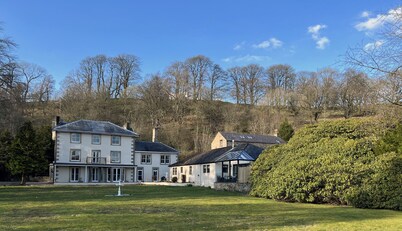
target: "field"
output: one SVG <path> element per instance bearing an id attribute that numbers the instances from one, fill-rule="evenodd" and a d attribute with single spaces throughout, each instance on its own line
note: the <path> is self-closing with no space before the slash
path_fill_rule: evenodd
<path id="1" fill-rule="evenodd" d="M 206 188 L 194 187 L 132 186 L 123 186 L 123 192 L 131 195 L 127 197 L 105 196 L 117 193 L 114 186 L 94 186 L 90 187 L 82 186 L 31 186 L 23 187 L 1 186 L 0 191 L 0 230 L 50 230 L 54 229 L 71 230 L 270 230 L 274 229 L 283 230 L 402 230 L 402 212 L 383 210 L 372 210 L 335 206 L 276 202 L 276 201 L 252 197 L 237 193 L 218 191 Z"/>

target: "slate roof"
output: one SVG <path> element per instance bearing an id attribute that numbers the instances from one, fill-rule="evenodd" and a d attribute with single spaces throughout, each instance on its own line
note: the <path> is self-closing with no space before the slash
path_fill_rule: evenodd
<path id="1" fill-rule="evenodd" d="M 175 149 L 165 144 L 158 142 L 152 142 L 140 141 L 136 141 L 135 144 L 135 150 L 137 151 L 156 152 L 165 152 L 174 153 L 178 153 L 178 150 Z"/>
<path id="2" fill-rule="evenodd" d="M 54 131 L 61 132 L 73 132 L 82 133 L 99 134 L 114 135 L 134 137 L 138 137 L 139 135 L 132 131 L 123 128 L 117 125 L 110 122 L 104 121 L 82 120 L 60 124 L 53 129 Z"/>
<path id="3" fill-rule="evenodd" d="M 171 165 L 170 166 L 195 165 L 199 164 L 212 163 L 223 161 L 236 160 L 240 160 L 255 161 L 264 149 L 259 147 L 252 144 L 239 144 L 233 148 L 231 147 L 226 147 L 214 149 L 207 152 L 203 153 L 197 155 L 186 159 Z"/>
<path id="4" fill-rule="evenodd" d="M 286 142 L 280 138 L 280 137 L 268 135 L 264 135 L 246 134 L 227 132 L 220 132 L 224 138 L 228 141 L 232 141 L 233 140 L 236 142 L 253 143 L 272 144 L 281 144 Z"/>

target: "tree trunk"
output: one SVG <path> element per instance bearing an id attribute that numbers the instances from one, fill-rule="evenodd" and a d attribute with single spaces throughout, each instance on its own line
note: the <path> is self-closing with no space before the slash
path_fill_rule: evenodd
<path id="1" fill-rule="evenodd" d="M 25 174 L 22 174 L 21 179 L 20 185 L 25 185 L 26 183 L 26 178 Z"/>

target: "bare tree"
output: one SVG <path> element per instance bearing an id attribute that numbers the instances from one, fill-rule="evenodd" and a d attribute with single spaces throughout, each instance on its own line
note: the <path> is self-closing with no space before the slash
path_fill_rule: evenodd
<path id="1" fill-rule="evenodd" d="M 129 55 L 123 54 L 125 55 L 119 55 L 111 59 L 112 71 L 111 69 L 112 76 L 114 80 L 114 94 L 115 98 L 119 97 L 126 93 L 127 88 L 136 80 L 140 79 L 140 65 L 139 58 L 133 55 Z"/>
<path id="2" fill-rule="evenodd" d="M 189 83 L 189 73 L 186 65 L 182 62 L 175 62 L 168 67 L 165 73 L 165 76 L 170 80 L 172 87 L 172 94 L 173 98 L 177 99 L 182 97 L 187 98 L 189 95 L 190 88 Z"/>
<path id="3" fill-rule="evenodd" d="M 157 74 L 150 77 L 150 79 L 139 86 L 139 98 L 143 101 L 144 105 L 144 110 L 152 121 L 153 125 L 155 125 L 157 121 L 162 121 L 166 115 L 168 110 L 170 109 L 170 101 L 169 99 L 170 91 L 168 87 L 167 79 L 163 79 L 160 75 Z"/>
<path id="4" fill-rule="evenodd" d="M 385 100 L 395 105 L 402 106 L 402 69 L 402 35 L 401 31 L 402 25 L 402 7 L 398 7 L 391 10 L 385 14 L 379 15 L 375 18 L 369 19 L 379 25 L 382 25 L 380 30 L 377 30 L 372 37 L 372 40 L 365 44 L 349 49 L 346 54 L 346 63 L 351 66 L 375 75 L 381 78 L 384 88 L 379 92 L 381 97 Z"/>
<path id="5" fill-rule="evenodd" d="M 281 88 L 285 90 L 292 89 L 294 88 L 296 75 L 294 69 L 294 68 L 289 65 L 286 65 L 280 64 L 278 65 L 274 65 L 268 68 L 266 72 L 268 77 L 268 85 L 269 89 L 274 89 Z"/>
<path id="6" fill-rule="evenodd" d="M 324 109 L 334 108 L 337 106 L 338 100 L 338 82 L 340 77 L 340 73 L 336 70 L 331 68 L 325 68 L 317 71 L 317 75 L 318 79 L 322 82 L 322 90 L 324 98 Z"/>
<path id="7" fill-rule="evenodd" d="M 106 56 L 104 55 L 97 55 L 91 59 L 93 59 L 93 61 L 92 62 L 94 66 L 94 73 L 96 80 L 96 91 L 98 94 L 101 93 L 106 93 L 108 89 L 107 84 L 107 79 L 108 60 Z"/>
<path id="8" fill-rule="evenodd" d="M 35 64 L 25 62 L 21 62 L 23 63 L 18 64 L 18 67 L 19 73 L 23 80 L 21 81 L 24 85 L 24 91 L 22 97 L 23 102 L 32 101 L 32 96 L 34 92 L 34 88 L 38 83 L 42 82 L 43 79 L 49 75 L 45 69 Z"/>
<path id="9" fill-rule="evenodd" d="M 45 75 L 42 80 L 35 85 L 33 93 L 32 92 L 33 97 L 32 97 L 35 102 L 46 103 L 50 100 L 55 88 L 54 89 L 55 82 L 52 76 L 50 75 Z"/>
<path id="10" fill-rule="evenodd" d="M 299 78 L 297 86 L 297 90 L 301 99 L 301 106 L 310 113 L 314 121 L 318 121 L 318 119 L 322 112 L 324 108 L 324 95 L 321 82 L 318 78 L 316 72 L 299 72 Z"/>
<path id="11" fill-rule="evenodd" d="M 264 93 L 264 87 L 263 83 L 264 73 L 264 68 L 256 64 L 251 64 L 244 67 L 243 68 L 244 79 L 247 87 L 247 93 L 250 105 L 254 105 L 258 103 L 258 102 L 262 97 Z"/>
<path id="12" fill-rule="evenodd" d="M 274 65 L 270 67 L 266 70 L 267 78 L 268 76 L 268 80 L 267 101 L 268 105 L 279 107 L 284 106 L 289 106 L 293 108 L 295 101 L 289 102 L 292 91 L 293 92 L 295 84 L 296 76 L 294 69 L 289 65 L 285 65 L 279 64 L 281 65 Z"/>
<path id="13" fill-rule="evenodd" d="M 369 98 L 370 86 L 369 80 L 366 74 L 350 69 L 344 73 L 342 81 L 340 82 L 339 91 L 339 100 L 340 106 L 344 113 L 344 118 L 349 118 L 354 113 L 361 109 L 361 107 L 372 102 Z"/>
<path id="14" fill-rule="evenodd" d="M 224 93 L 225 89 L 225 83 L 227 74 L 218 64 L 214 64 L 212 69 L 212 73 L 209 76 L 208 82 L 209 86 L 207 93 L 209 95 L 208 99 L 212 101 L 213 100 L 219 98 Z"/>
<path id="15" fill-rule="evenodd" d="M 191 83 L 192 93 L 192 99 L 194 100 L 198 100 L 202 99 L 203 94 L 204 86 L 205 83 L 212 73 L 213 65 L 212 61 L 209 58 L 202 55 L 198 55 L 187 59 L 185 62 L 188 70 Z"/>
<path id="16" fill-rule="evenodd" d="M 227 70 L 230 82 L 231 82 L 231 95 L 236 99 L 236 103 L 239 104 L 240 104 L 241 100 L 241 95 L 242 95 L 241 91 L 242 91 L 241 85 L 242 73 L 242 68 L 240 67 L 234 67 Z"/>
<path id="17" fill-rule="evenodd" d="M 183 119 L 188 110 L 188 98 L 190 94 L 190 90 L 189 75 L 187 67 L 184 62 L 175 62 L 166 69 L 165 75 L 169 82 L 172 100 L 172 104 L 173 116 L 174 120 L 180 124 L 183 122 Z"/>
<path id="18" fill-rule="evenodd" d="M 263 67 L 256 64 L 251 64 L 246 66 L 240 67 L 235 67 L 228 69 L 229 82 L 231 83 L 231 95 L 236 99 L 236 103 L 239 104 L 241 103 L 254 105 L 258 103 L 258 102 L 262 97 L 264 93 L 264 84 L 263 86 L 264 71 Z"/>

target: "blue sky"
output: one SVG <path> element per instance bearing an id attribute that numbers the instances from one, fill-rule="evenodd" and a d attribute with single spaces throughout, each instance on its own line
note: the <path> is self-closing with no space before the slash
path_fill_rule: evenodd
<path id="1" fill-rule="evenodd" d="M 287 0 L 275 1 L 245 1 L 214 0 L 192 1 L 187 0 L 169 1 L 165 0 L 133 1 L 85 1 L 71 0 L 67 1 L 41 0 L 32 1 L 14 0 L 0 0 L 0 18 L 5 34 L 11 37 L 19 46 L 15 52 L 19 59 L 43 66 L 59 82 L 86 57 L 101 54 L 112 56 L 123 53 L 136 55 L 141 59 L 142 76 L 162 71 L 174 61 L 181 61 L 189 57 L 200 54 L 207 56 L 225 68 L 252 63 L 258 63 L 265 67 L 275 64 L 290 64 L 298 71 L 307 70 L 311 71 L 330 66 L 337 68 L 337 64 L 348 47 L 367 43 L 370 27 L 358 29 L 357 24 L 366 22 L 380 14 L 385 14 L 391 9 L 401 6 L 401 0 L 383 0 L 291 1 Z"/>

